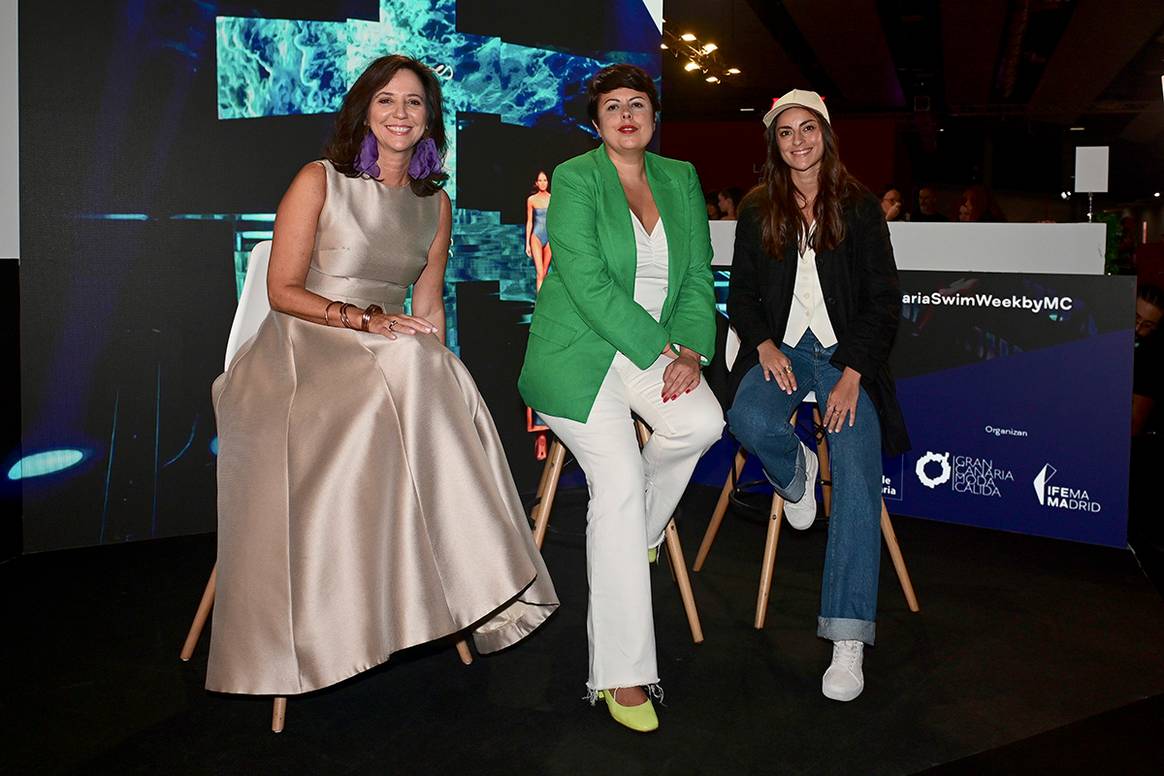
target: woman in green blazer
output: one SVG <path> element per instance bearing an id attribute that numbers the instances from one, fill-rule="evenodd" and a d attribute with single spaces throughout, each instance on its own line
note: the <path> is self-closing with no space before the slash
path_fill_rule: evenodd
<path id="1" fill-rule="evenodd" d="M 699 180 L 692 165 L 647 153 L 659 107 L 654 83 L 642 69 L 616 64 L 599 72 L 589 83 L 589 115 L 604 145 L 561 164 L 555 171 L 547 225 L 555 260 L 537 299 L 519 388 L 522 395 L 573 453 L 587 476 L 590 496 L 587 518 L 587 563 L 590 597 L 588 620 L 590 667 L 588 682 L 590 700 L 604 699 L 614 719 L 633 729 L 647 732 L 659 725 L 648 694 L 658 688 L 648 558 L 655 556 L 666 526 L 699 458 L 722 435 L 722 409 L 699 374 L 714 350 L 715 328 L 709 228 Z M 630 413 L 635 412 L 653 428 L 653 436 L 640 452 Z"/>

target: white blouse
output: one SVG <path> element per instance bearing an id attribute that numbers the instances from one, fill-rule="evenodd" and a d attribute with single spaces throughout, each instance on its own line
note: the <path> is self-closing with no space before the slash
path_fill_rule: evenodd
<path id="1" fill-rule="evenodd" d="M 816 254 L 810 243 L 811 237 L 804 241 L 803 253 L 799 251 L 793 297 L 787 325 L 783 339 L 784 344 L 795 347 L 806 331 L 810 329 L 821 345 L 827 348 L 838 343 L 824 303 L 823 293 L 815 262 Z M 810 227 L 810 237 L 813 231 Z"/>
<path id="2" fill-rule="evenodd" d="M 668 292 L 669 255 L 664 226 L 661 217 L 649 235 L 636 215 L 631 210 L 631 218 L 634 229 L 637 253 L 637 261 L 633 299 L 658 321 Z"/>

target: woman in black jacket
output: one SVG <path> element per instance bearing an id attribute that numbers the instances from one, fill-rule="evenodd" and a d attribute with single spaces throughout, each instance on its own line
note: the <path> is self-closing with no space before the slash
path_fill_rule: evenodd
<path id="1" fill-rule="evenodd" d="M 816 92 L 792 89 L 764 117 L 769 152 L 762 183 L 745 198 L 738 221 L 727 313 L 743 344 L 733 374 L 739 385 L 728 419 L 731 431 L 746 449 L 759 457 L 770 481 L 785 500 L 785 518 L 795 529 L 807 529 L 816 517 L 816 454 L 796 438 L 788 419 L 808 392 L 816 392 L 829 438 L 833 497 L 817 634 L 834 642 L 833 659 L 821 682 L 824 696 L 843 701 L 855 699 L 863 689 L 863 646 L 874 643 L 880 536 L 881 450 L 893 456 L 907 449 L 909 443 L 887 363 L 900 313 L 900 289 L 887 227 L 877 198 L 850 176 L 841 162 L 825 105 Z"/>

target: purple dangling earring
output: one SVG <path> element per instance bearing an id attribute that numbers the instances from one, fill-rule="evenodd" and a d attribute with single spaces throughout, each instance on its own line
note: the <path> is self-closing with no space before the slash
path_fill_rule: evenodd
<path id="1" fill-rule="evenodd" d="M 378 148 L 375 136 L 369 128 L 363 140 L 355 164 L 356 171 L 362 174 L 366 174 L 375 179 L 380 179 L 381 173 L 378 163 Z"/>
<path id="2" fill-rule="evenodd" d="M 415 148 L 409 164 L 408 173 L 413 180 L 423 180 L 429 178 L 435 174 L 442 172 L 442 162 L 439 152 L 433 139 L 429 137 L 419 142 Z"/>

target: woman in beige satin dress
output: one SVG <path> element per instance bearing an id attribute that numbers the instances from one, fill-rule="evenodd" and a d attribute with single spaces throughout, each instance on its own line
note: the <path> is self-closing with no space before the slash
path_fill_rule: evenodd
<path id="1" fill-rule="evenodd" d="M 443 281 L 451 234 L 451 207 L 439 161 L 445 147 L 439 83 L 427 67 L 404 56 L 386 56 L 371 64 L 346 96 L 326 158 L 302 168 L 277 209 L 268 285 L 272 312 L 213 387 L 219 434 L 218 580 L 207 688 L 221 692 L 286 695 L 318 690 L 382 663 L 395 651 L 471 628 L 479 651 L 490 652 L 512 645 L 538 627 L 559 605 L 552 583 L 534 544 L 489 412 L 465 367 L 444 345 Z M 408 286 L 413 286 L 412 316 L 402 310 Z"/>

